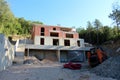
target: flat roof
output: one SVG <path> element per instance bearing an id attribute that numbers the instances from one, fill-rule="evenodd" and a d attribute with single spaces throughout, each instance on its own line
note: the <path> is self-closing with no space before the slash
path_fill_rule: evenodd
<path id="1" fill-rule="evenodd" d="M 27 49 L 35 49 L 48 50 L 81 50 L 88 51 L 92 48 L 94 47 L 84 47 L 70 46 L 58 46 L 44 45 L 36 45 L 30 44 L 26 44 L 25 47 Z"/>
<path id="2" fill-rule="evenodd" d="M 58 25 L 50 25 L 38 24 L 32 24 L 35 26 L 39 26 L 48 27 L 52 27 L 50 26 L 55 27 L 57 27 L 65 29 L 73 29 L 69 27 L 66 27 Z"/>

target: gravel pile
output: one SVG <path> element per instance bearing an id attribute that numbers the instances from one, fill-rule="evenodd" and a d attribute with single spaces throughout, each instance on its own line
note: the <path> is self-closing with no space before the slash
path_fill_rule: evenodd
<path id="1" fill-rule="evenodd" d="M 112 57 L 105 61 L 101 64 L 94 68 L 89 71 L 93 73 L 94 73 L 100 76 L 109 77 L 119 80 L 120 80 L 120 55 L 118 56 L 116 56 Z"/>

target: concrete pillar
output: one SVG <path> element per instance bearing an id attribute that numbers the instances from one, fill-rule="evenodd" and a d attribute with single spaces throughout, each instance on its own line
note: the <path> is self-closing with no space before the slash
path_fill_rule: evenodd
<path id="1" fill-rule="evenodd" d="M 29 57 L 29 47 L 27 50 L 27 57 Z"/>
<path id="2" fill-rule="evenodd" d="M 83 53 L 83 59 L 84 57 L 83 61 L 86 61 L 86 58 L 85 49 Z"/>
<path id="3" fill-rule="evenodd" d="M 36 45 L 40 45 L 40 36 L 35 36 L 34 41 L 35 46 Z"/>
<path id="4" fill-rule="evenodd" d="M 60 38 L 59 39 L 59 44 L 60 46 L 64 46 L 64 39 Z"/>
<path id="5" fill-rule="evenodd" d="M 58 60 L 60 63 L 60 50 L 57 51 L 58 56 Z"/>

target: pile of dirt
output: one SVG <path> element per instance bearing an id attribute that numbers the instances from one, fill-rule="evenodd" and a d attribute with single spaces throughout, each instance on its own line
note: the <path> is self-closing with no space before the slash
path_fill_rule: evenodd
<path id="1" fill-rule="evenodd" d="M 56 61 L 54 61 L 47 59 L 43 59 L 41 62 L 41 63 L 46 64 L 52 64 Z"/>
<path id="2" fill-rule="evenodd" d="M 53 63 L 57 61 L 54 61 L 47 59 L 40 60 L 33 56 L 29 57 L 28 56 L 24 62 L 24 64 L 37 64 L 41 65 L 48 64 L 55 64 Z"/>
<path id="3" fill-rule="evenodd" d="M 32 56 L 33 57 L 27 57 L 25 61 L 22 63 L 27 64 L 40 64 L 40 62 L 36 57 Z"/>
<path id="4" fill-rule="evenodd" d="M 100 76 L 108 77 L 112 77 L 112 78 L 120 80 L 120 55 L 118 56 L 116 56 L 112 57 L 105 61 L 101 64 L 94 68 L 89 71 L 93 73 L 94 73 Z"/>

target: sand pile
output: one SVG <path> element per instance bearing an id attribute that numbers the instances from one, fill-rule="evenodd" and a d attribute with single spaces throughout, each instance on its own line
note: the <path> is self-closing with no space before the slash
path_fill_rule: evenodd
<path id="1" fill-rule="evenodd" d="M 100 76 L 108 77 L 112 77 L 112 78 L 120 80 L 120 55 L 118 56 L 116 56 L 112 57 L 105 61 L 101 64 L 94 68 L 90 70 L 91 72 L 95 73 Z"/>
<path id="2" fill-rule="evenodd" d="M 33 56 L 29 57 L 31 56 L 25 58 L 27 59 L 24 61 L 24 64 L 40 64 L 40 61 L 35 57 Z"/>
<path id="3" fill-rule="evenodd" d="M 24 62 L 24 64 L 52 64 L 56 61 L 54 61 L 48 59 L 44 59 L 40 61 L 40 60 L 33 56 L 31 56 L 27 58 L 26 59 Z"/>

